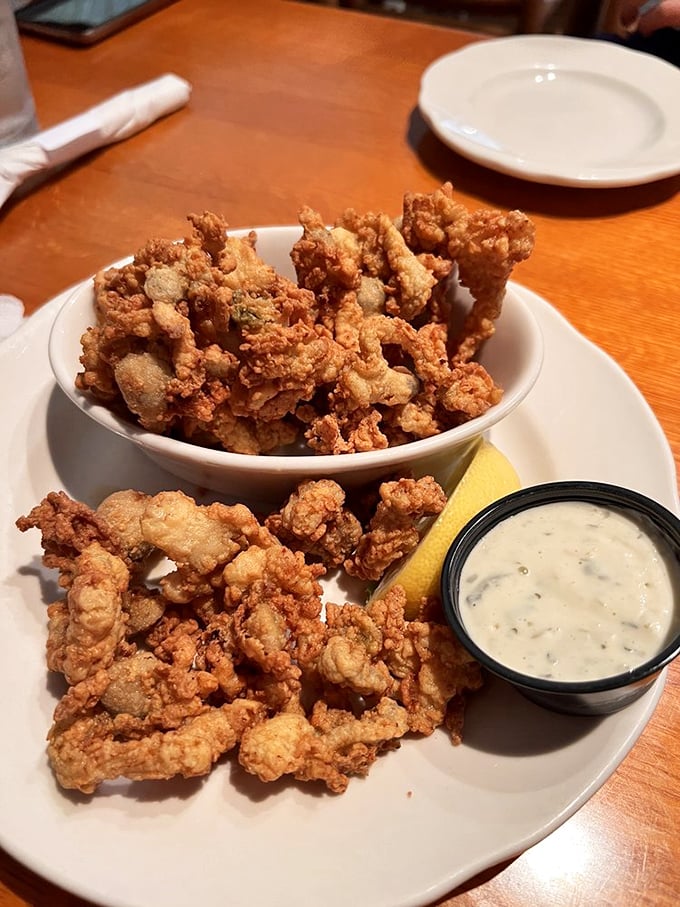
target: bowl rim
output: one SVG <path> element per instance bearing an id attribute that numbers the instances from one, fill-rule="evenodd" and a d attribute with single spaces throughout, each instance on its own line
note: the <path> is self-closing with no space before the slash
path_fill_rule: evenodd
<path id="1" fill-rule="evenodd" d="M 633 489 L 609 483 L 589 480 L 565 480 L 532 485 L 506 495 L 484 508 L 463 527 L 451 543 L 442 565 L 440 591 L 443 610 L 448 624 L 464 647 L 490 672 L 518 687 L 544 694 L 575 695 L 622 690 L 651 682 L 680 652 L 680 627 L 667 645 L 652 657 L 629 671 L 594 679 L 579 681 L 553 680 L 530 676 L 505 665 L 491 656 L 472 639 L 460 617 L 457 592 L 460 573 L 470 551 L 491 528 L 513 515 L 541 505 L 563 501 L 581 501 L 601 504 L 634 514 L 651 524 L 667 543 L 674 558 L 680 583 L 680 518 L 657 501 Z M 676 606 L 680 608 L 680 592 Z"/>
<path id="2" fill-rule="evenodd" d="M 524 366 L 522 384 L 511 391 L 504 390 L 502 399 L 483 414 L 437 435 L 382 449 L 344 454 L 315 454 L 311 451 L 298 454 L 244 454 L 193 444 L 188 441 L 151 432 L 115 413 L 75 387 L 75 375 L 71 371 L 74 364 L 63 355 L 63 343 L 68 333 L 64 324 L 72 310 L 83 304 L 83 298 L 93 292 L 93 274 L 74 288 L 58 311 L 50 331 L 48 353 L 51 369 L 60 388 L 78 408 L 100 425 L 129 440 L 153 455 L 176 461 L 188 459 L 207 467 L 228 469 L 237 474 L 264 468 L 269 472 L 284 476 L 297 474 L 304 463 L 304 471 L 311 475 L 331 475 L 426 458 L 448 449 L 453 441 L 458 446 L 477 438 L 515 409 L 530 392 L 538 380 L 544 359 L 544 340 L 540 326 L 528 302 L 508 283 L 503 305 L 510 305 L 520 312 L 528 332 L 532 354 Z M 285 236 L 301 229 L 293 225 L 230 229 L 229 236 L 243 236 L 254 230 L 260 238 L 275 238 L 277 232 Z M 135 256 L 127 256 L 102 267 L 100 271 L 121 266 L 132 261 Z"/>

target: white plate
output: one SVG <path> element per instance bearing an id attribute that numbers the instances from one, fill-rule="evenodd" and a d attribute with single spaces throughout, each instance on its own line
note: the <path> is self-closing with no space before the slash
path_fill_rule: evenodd
<path id="1" fill-rule="evenodd" d="M 623 186 L 643 183 L 680 173 L 680 70 L 659 58 L 606 41 L 547 35 L 533 35 L 484 40 L 433 61 L 422 76 L 419 100 L 420 111 L 437 136 L 460 154 L 490 168 L 536 182 L 576 186 Z"/>
<path id="2" fill-rule="evenodd" d="M 283 782 L 264 786 L 227 759 L 204 781 L 111 784 L 91 798 L 60 792 L 45 761 L 44 739 L 55 703 L 56 687 L 44 667 L 45 604 L 58 596 L 53 577 L 41 568 L 38 534 L 16 532 L 12 523 L 49 491 L 63 488 L 72 496 L 93 504 L 116 487 L 134 487 L 151 492 L 177 484 L 140 452 L 84 416 L 56 386 L 47 361 L 48 333 L 65 294 L 37 312 L 18 333 L 0 346 L 0 386 L 5 389 L 0 471 L 5 481 L 2 503 L 2 573 L 0 687 L 3 691 L 3 745 L 0 749 L 0 844 L 18 860 L 67 889 L 108 907 L 220 907 L 224 904 L 288 907 L 411 907 L 428 904 L 476 874 L 537 842 L 577 810 L 612 773 L 641 734 L 663 690 L 663 679 L 628 709 L 602 720 L 571 718 L 545 712 L 500 683 L 491 683 L 469 706 L 464 745 L 454 749 L 441 731 L 424 740 L 410 740 L 379 759 L 366 780 L 353 779 L 345 795 L 333 796 L 314 786 Z M 613 362 L 573 330 L 544 300 L 517 286 L 534 309 L 546 338 L 545 366 L 533 393 L 491 436 L 517 466 L 525 484 L 568 478 L 603 479 L 631 486 L 678 510 L 673 459 L 654 415 L 629 380 Z"/>

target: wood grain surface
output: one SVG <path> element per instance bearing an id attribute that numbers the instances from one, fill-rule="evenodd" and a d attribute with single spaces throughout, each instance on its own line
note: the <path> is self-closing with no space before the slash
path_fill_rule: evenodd
<path id="1" fill-rule="evenodd" d="M 130 139 L 97 152 L 16 193 L 0 212 L 0 291 L 23 299 L 28 313 L 102 265 L 132 252 L 151 236 L 184 236 L 186 213 L 207 209 L 224 213 L 232 227 L 292 223 L 302 202 L 316 207 L 330 219 L 347 206 L 397 211 L 404 190 L 427 191 L 450 179 L 464 203 L 526 210 L 537 224 L 537 242 L 533 257 L 516 271 L 515 278 L 543 296 L 625 369 L 652 406 L 680 463 L 679 271 L 677 245 L 680 234 L 680 177 L 625 189 L 571 189 L 538 185 L 491 172 L 449 151 L 430 133 L 416 109 L 420 73 L 435 58 L 481 36 L 287 0 L 180 0 L 100 45 L 79 50 L 36 39 L 23 39 L 26 59 L 42 127 L 49 126 L 128 87 L 167 72 L 176 72 L 193 83 L 191 104 Z M 675 907 L 680 889 L 680 664 L 672 667 L 658 708 L 638 743 L 616 772 L 589 802 L 553 834 L 508 864 L 492 869 L 439 903 L 448 907 L 628 907 Z M 34 875 L 5 854 L 0 854 L 0 907 L 83 907 L 86 903 Z"/>

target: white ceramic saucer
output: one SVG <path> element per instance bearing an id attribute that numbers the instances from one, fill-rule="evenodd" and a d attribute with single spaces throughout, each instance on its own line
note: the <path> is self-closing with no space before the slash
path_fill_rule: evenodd
<path id="1" fill-rule="evenodd" d="M 598 187 L 642 184 L 680 172 L 680 70 L 658 58 L 605 41 L 548 35 L 531 35 L 480 41 L 438 59 L 423 74 L 419 98 L 419 110 L 438 138 L 461 154 L 489 168 L 537 182 L 561 185 Z"/>

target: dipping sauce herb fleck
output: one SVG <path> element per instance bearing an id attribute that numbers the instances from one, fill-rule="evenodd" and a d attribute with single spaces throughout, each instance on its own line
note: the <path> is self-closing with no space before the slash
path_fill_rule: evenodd
<path id="1" fill-rule="evenodd" d="M 622 511 L 580 501 L 563 501 L 532 507 L 505 520 L 490 530 L 469 554 L 460 576 L 460 616 L 471 638 L 496 661 L 531 676 L 564 681 L 577 681 L 607 677 L 628 671 L 646 661 L 663 648 L 679 621 L 675 606 L 676 582 L 669 548 L 651 527 Z"/>

